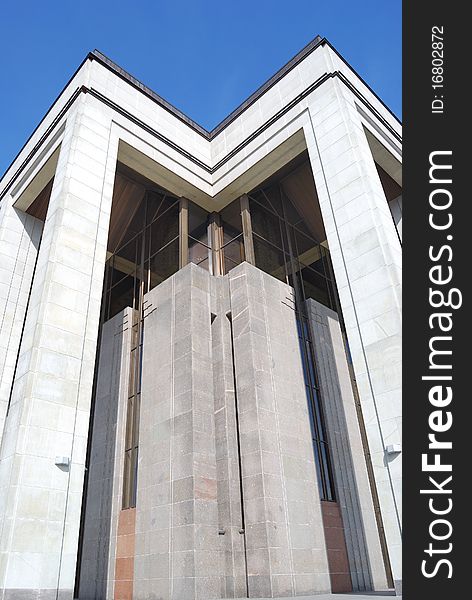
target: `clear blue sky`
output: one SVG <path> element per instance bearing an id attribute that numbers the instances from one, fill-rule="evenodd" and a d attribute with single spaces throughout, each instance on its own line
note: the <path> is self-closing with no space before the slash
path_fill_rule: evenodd
<path id="1" fill-rule="evenodd" d="M 397 115 L 401 117 L 401 0 L 284 0 L 219 0 L 173 0 L 44 0 L 27 0 L 22 2 L 4 1 L 0 13 L 0 177 L 89 50 L 97 48 L 203 126 L 211 129 L 314 37 L 318 34 L 327 38 Z"/>

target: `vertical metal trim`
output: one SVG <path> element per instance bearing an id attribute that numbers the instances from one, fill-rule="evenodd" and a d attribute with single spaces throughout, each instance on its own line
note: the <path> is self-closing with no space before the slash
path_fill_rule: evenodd
<path id="1" fill-rule="evenodd" d="M 209 215 L 208 239 L 211 250 L 210 254 L 211 256 L 211 260 L 212 270 L 210 271 L 212 275 L 223 275 L 224 273 L 223 255 L 222 248 L 222 233 L 221 218 L 219 213 L 214 212 Z"/>
<path id="2" fill-rule="evenodd" d="M 245 259 L 249 264 L 255 265 L 255 257 L 253 241 L 251 220 L 249 206 L 249 199 L 246 193 L 240 197 L 241 215 L 243 234 L 245 255 Z"/>

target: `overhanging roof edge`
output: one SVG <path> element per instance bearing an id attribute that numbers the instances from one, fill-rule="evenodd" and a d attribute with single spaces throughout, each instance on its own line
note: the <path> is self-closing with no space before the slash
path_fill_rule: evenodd
<path id="1" fill-rule="evenodd" d="M 327 42 L 326 37 L 325 39 L 318 35 L 310 42 L 245 100 L 217 125 L 210 132 L 206 129 L 140 81 L 100 51 L 96 49 L 88 54 L 88 59 L 97 61 L 149 97 L 168 111 L 191 127 L 208 140 L 212 139 L 217 135 L 278 81 L 308 55 L 319 46 Z"/>

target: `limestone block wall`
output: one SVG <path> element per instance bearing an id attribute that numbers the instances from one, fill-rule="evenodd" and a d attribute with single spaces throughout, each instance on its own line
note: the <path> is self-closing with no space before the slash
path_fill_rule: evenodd
<path id="1" fill-rule="evenodd" d="M 314 301 L 308 301 L 309 317 L 313 328 L 315 353 L 326 417 L 340 511 L 334 515 L 320 502 L 295 316 L 293 289 L 247 263 L 241 264 L 224 277 L 214 277 L 192 263 L 145 295 L 143 363 L 136 509 L 121 511 L 125 424 L 130 342 L 127 326 L 132 314 L 129 308 L 105 324 L 102 333 L 80 579 L 80 598 L 146 598 L 153 595 L 166 599 L 186 599 L 293 596 L 330 591 L 336 555 L 340 540 L 346 534 L 350 572 L 337 574 L 353 581 L 355 589 L 385 588 L 385 578 L 351 386 L 337 314 Z M 133 546 L 125 557 L 122 537 L 132 533 Z"/>
<path id="2" fill-rule="evenodd" d="M 306 397 L 291 288 L 245 262 L 223 277 L 213 277 L 192 263 L 146 295 L 136 521 L 136 549 L 134 579 L 134 598 L 144 598 L 153 593 L 171 599 L 184 598 L 264 597 L 290 596 L 330 591 L 330 580 Z"/>
<path id="3" fill-rule="evenodd" d="M 321 208 L 360 396 L 394 577 L 400 587 L 401 572 L 401 456 L 391 460 L 386 456 L 385 447 L 393 443 L 401 444 L 401 248 L 399 239 L 368 143 L 354 95 L 337 81 L 332 80 L 314 92 L 309 105 L 310 123 L 304 130 Z"/>
<path id="4" fill-rule="evenodd" d="M 20 594 L 25 598 L 50 597 L 72 598 L 74 584 L 85 458 L 109 214 L 112 188 L 104 185 L 114 174 L 117 147 L 109 144 L 110 121 L 99 117 L 81 96 L 69 110 L 36 267 L 12 391 L 10 410 L 6 421 L 0 455 L 0 598 L 10 598 Z M 70 461 L 68 469 L 55 466 L 55 456 L 67 456 Z"/>
<path id="5" fill-rule="evenodd" d="M 211 340 L 210 274 L 191 263 L 147 294 L 144 326 L 142 395 L 141 400 L 136 527 L 136 548 L 134 582 L 134 597 L 138 600 L 150 597 L 201 599 L 222 598 L 225 593 L 224 567 L 218 532 L 217 486 Z"/>
<path id="6" fill-rule="evenodd" d="M 308 315 L 312 329 L 316 366 L 325 415 L 337 495 L 343 521 L 353 584 L 353 589 L 359 591 L 372 589 L 381 590 L 387 588 L 387 583 L 367 471 L 353 392 L 338 315 L 327 307 L 312 299 L 306 301 Z"/>
<path id="7" fill-rule="evenodd" d="M 247 563 L 249 597 L 295 596 L 330 591 L 330 582 L 318 487 L 294 308 L 293 289 L 247 263 L 243 263 L 228 273 L 233 324 L 236 381 L 240 423 L 242 476 L 246 522 Z"/>
<path id="8" fill-rule="evenodd" d="M 1 339 L 0 426 L 11 391 L 11 407 L 6 421 L 0 454 L 0 597 L 71 597 L 74 578 L 84 463 L 112 189 L 120 138 L 138 150 L 135 166 L 161 178 L 160 182 L 178 195 L 187 188 L 192 199 L 210 204 L 219 192 L 236 196 L 264 180 L 288 155 L 308 148 L 332 258 L 361 398 L 395 579 L 401 581 L 401 456 L 385 460 L 385 444 L 401 442 L 400 368 L 400 243 L 367 143 L 357 102 L 362 100 L 336 78 L 328 77 L 318 86 L 314 81 L 339 68 L 365 98 L 363 106 L 387 136 L 400 128 L 386 109 L 324 44 L 283 76 L 210 142 L 97 61 L 86 61 L 12 165 L 0 185 L 6 192 L 0 205 L 0 297 Z M 140 465 L 141 515 L 137 513 L 137 546 L 136 579 L 136 590 L 145 598 L 150 578 L 165 591 L 199 594 L 198 581 L 208 578 L 209 593 L 232 593 L 249 586 L 250 593 L 324 589 L 328 581 L 318 530 L 321 521 L 308 465 L 308 449 L 295 444 L 304 419 L 295 374 L 298 368 L 290 345 L 294 343 L 286 301 L 274 300 L 287 289 L 243 264 L 222 283 L 213 284 L 191 266 L 152 292 L 162 305 L 162 313 L 148 311 L 146 319 L 166 351 L 147 339 L 159 362 L 148 361 L 148 421 L 143 421 L 143 450 Z M 63 135 L 35 276 L 31 279 L 40 228 L 12 208 L 11 183 L 28 174 L 47 147 Z M 293 515 L 291 492 L 295 489 L 314 504 Z M 232 398 L 241 410 L 256 406 L 257 426 L 232 411 Z M 203 494 L 188 510 L 194 516 L 178 515 L 190 493 Z M 71 468 L 67 472 L 53 465 L 56 454 L 71 456 Z M 298 530 L 308 525 L 310 547 L 298 547 Z M 220 363 L 206 346 L 224 349 L 226 358 Z M 184 301 L 196 307 L 192 322 L 185 317 Z M 251 545 L 259 526 L 265 546 Z M 270 539 L 273 521 L 283 533 L 277 540 Z M 245 481 L 238 496 L 233 489 L 240 473 Z M 244 542 L 247 551 L 244 565 L 236 557 Z M 154 557 L 166 551 L 171 558 L 168 565 Z M 231 339 L 234 373 L 232 382 L 228 350 Z M 203 546 L 190 546 L 184 530 Z M 183 281 L 190 271 L 195 280 L 189 288 Z M 234 427 L 240 430 L 240 448 L 235 444 Z M 208 567 L 209 551 L 219 572 Z M 312 553 L 316 567 L 303 561 Z M 103 104 L 92 89 L 108 97 Z M 24 309 L 32 279 L 30 302 Z M 195 536 L 196 529 L 213 533 Z M 251 361 L 259 366 L 251 376 Z M 284 444 L 287 434 L 295 446 Z M 165 434 L 156 441 L 155 430 Z"/>
<path id="9" fill-rule="evenodd" d="M 86 497 L 79 589 L 79 598 L 85 600 L 110 599 L 114 597 L 115 579 L 118 575 L 115 570 L 115 564 L 120 564 L 121 558 L 117 556 L 118 521 L 121 513 L 125 434 L 131 340 L 130 327 L 133 309 L 127 308 L 105 323 L 102 329 L 95 397 L 95 403 L 88 478 L 88 485 L 85 491 Z"/>
<path id="10" fill-rule="evenodd" d="M 7 195 L 2 201 L 0 208 L 0 443 L 1 441 L 14 374 L 26 311 L 40 240 L 43 228 L 43 223 L 34 217 L 14 208 L 11 195 Z"/>

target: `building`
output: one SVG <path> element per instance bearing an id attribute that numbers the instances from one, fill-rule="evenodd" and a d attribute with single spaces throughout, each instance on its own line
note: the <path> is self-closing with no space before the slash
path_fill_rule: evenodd
<path id="1" fill-rule="evenodd" d="M 209 133 L 97 51 L 89 53 L 5 174 L 0 184 L 0 433 L 0 584 L 3 599 L 202 599 L 292 596 L 327 591 L 401 589 L 401 432 L 401 128 L 398 120 L 326 40 L 318 37 Z"/>

